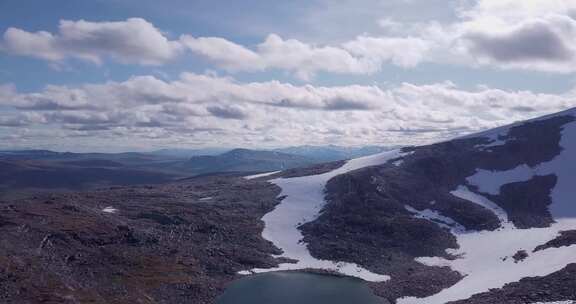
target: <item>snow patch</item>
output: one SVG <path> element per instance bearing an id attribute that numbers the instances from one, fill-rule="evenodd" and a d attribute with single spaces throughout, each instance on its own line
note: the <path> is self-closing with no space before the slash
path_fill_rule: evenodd
<path id="1" fill-rule="evenodd" d="M 477 133 L 467 135 L 456 138 L 457 139 L 463 139 L 478 138 L 482 137 L 486 138 L 492 142 L 484 145 L 477 145 L 480 147 L 488 148 L 503 145 L 508 141 L 506 140 L 502 140 L 501 137 L 505 138 L 509 133 L 510 129 L 519 126 L 529 123 L 541 121 L 549 119 L 554 117 L 561 116 L 569 115 L 576 116 L 576 109 L 573 108 L 557 113 L 550 114 L 532 119 L 521 121 L 516 122 L 511 124 L 491 129 Z"/>
<path id="2" fill-rule="evenodd" d="M 575 247 L 552 248 L 536 252 L 532 252 L 534 248 L 557 237 L 560 231 L 576 229 L 576 219 L 561 220 L 549 228 L 519 229 L 509 227 L 495 231 L 484 231 L 472 233 L 456 233 L 456 237 L 461 249 L 450 251 L 460 257 L 454 260 L 449 260 L 437 257 L 424 257 L 416 259 L 420 263 L 431 266 L 447 266 L 465 276 L 460 282 L 432 296 L 425 298 L 406 297 L 398 300 L 398 304 L 443 304 L 448 302 L 466 299 L 476 294 L 488 291 L 493 288 L 500 288 L 509 283 L 518 281 L 526 277 L 536 277 L 545 276 L 563 269 L 567 264 L 576 263 Z M 508 258 L 520 250 L 526 250 L 530 255 L 521 263 L 515 263 L 513 259 Z"/>
<path id="3" fill-rule="evenodd" d="M 252 271 L 246 270 L 244 271 L 239 271 L 238 274 L 243 275 L 247 275 L 254 274 Z"/>
<path id="4" fill-rule="evenodd" d="M 450 193 L 455 196 L 474 203 L 492 211 L 498 218 L 503 226 L 503 228 L 512 228 L 515 226 L 509 220 L 506 211 L 496 204 L 483 196 L 477 194 L 470 191 L 467 187 L 463 186 L 459 186 L 456 190 Z"/>
<path id="5" fill-rule="evenodd" d="M 103 207 L 102 212 L 107 213 L 117 213 L 119 210 L 111 206 L 109 206 L 104 208 Z"/>
<path id="6" fill-rule="evenodd" d="M 444 216 L 433 210 L 427 209 L 419 211 L 407 205 L 404 207 L 410 212 L 414 214 L 414 217 L 431 221 L 442 227 L 457 233 L 467 231 L 464 227 L 451 218 Z"/>
<path id="7" fill-rule="evenodd" d="M 544 176 L 554 174 L 557 178 L 557 183 L 551 194 L 552 204 L 550 207 L 550 211 L 554 218 L 576 218 L 576 200 L 574 197 L 574 180 L 576 180 L 576 123 L 572 122 L 565 125 L 562 131 L 560 145 L 562 149 L 559 155 L 550 161 L 531 168 L 525 165 L 522 165 L 511 170 L 497 172 L 482 170 L 477 170 L 476 174 L 466 179 L 470 184 L 478 187 L 481 192 L 497 195 L 503 185 L 514 182 L 528 181 L 535 176 Z"/>
<path id="8" fill-rule="evenodd" d="M 500 194 L 500 189 L 503 185 L 516 182 L 522 182 L 530 180 L 534 176 L 539 174 L 539 167 L 531 168 L 526 165 L 521 165 L 511 170 L 503 171 L 493 171 L 478 169 L 475 174 L 467 178 L 469 184 L 477 186 L 479 191 L 487 194 L 498 195 Z"/>
<path id="9" fill-rule="evenodd" d="M 480 145 L 478 146 L 485 150 L 491 148 L 499 146 L 506 144 L 507 140 L 500 139 L 503 138 L 501 137 L 505 138 L 505 136 L 500 130 L 497 132 L 495 132 L 484 137 L 490 140 L 490 143 L 484 145 Z"/>
<path id="10" fill-rule="evenodd" d="M 509 183 L 526 181 L 537 175 L 555 174 L 558 181 L 551 194 L 552 202 L 550 210 L 557 222 L 547 228 L 517 229 L 508 220 L 508 216 L 504 210 L 486 198 L 470 191 L 466 186 L 460 186 L 452 194 L 482 206 L 493 211 L 503 223 L 503 227 L 495 231 L 485 231 L 470 233 L 459 233 L 453 230 L 460 248 L 449 252 L 458 256 L 454 261 L 436 257 L 427 257 L 417 258 L 418 262 L 431 266 L 447 266 L 465 276 L 460 282 L 432 296 L 424 298 L 407 297 L 398 300 L 398 304 L 439 304 L 466 299 L 476 294 L 488 291 L 493 288 L 500 288 L 509 283 L 518 281 L 526 277 L 542 277 L 558 271 L 572 263 L 576 263 L 576 245 L 533 252 L 534 248 L 556 238 L 563 231 L 576 229 L 576 200 L 573 194 L 574 180 L 576 180 L 576 123 L 569 123 L 563 127 L 560 145 L 563 150 L 556 158 L 533 168 L 523 165 L 510 170 L 498 172 L 479 170 L 466 181 L 471 185 L 477 186 L 480 192 L 494 195 L 498 195 L 502 186 Z M 516 263 L 510 257 L 520 250 L 526 250 L 530 255 L 521 263 Z M 574 304 L 574 301 L 560 301 L 534 304 Z M 500 129 L 487 135 L 502 133 L 505 129 Z"/>
<path id="11" fill-rule="evenodd" d="M 294 263 L 282 263 L 277 268 L 265 269 L 252 269 L 256 273 L 275 271 L 306 269 L 323 269 L 363 279 L 367 281 L 385 281 L 391 278 L 386 275 L 373 273 L 356 264 L 317 259 L 311 256 L 306 243 L 302 242 L 303 236 L 298 227 L 305 223 L 315 220 L 326 203 L 324 190 L 327 182 L 334 177 L 357 169 L 384 164 L 390 160 L 406 155 L 399 150 L 394 150 L 366 157 L 350 160 L 341 167 L 332 171 L 318 175 L 290 178 L 280 178 L 269 181 L 282 188 L 281 196 L 287 196 L 272 212 L 266 214 L 262 219 L 266 223 L 262 234 L 264 238 L 271 241 L 284 252 L 280 256 L 298 261 Z"/>
<path id="12" fill-rule="evenodd" d="M 574 180 L 576 179 L 576 123 L 570 123 L 564 127 L 560 144 L 564 150 L 554 159 L 534 168 L 522 166 L 503 172 L 478 171 L 474 176 L 468 179 L 469 183 L 476 186 L 484 193 L 498 194 L 502 185 L 513 182 L 528 180 L 535 175 L 556 174 L 558 181 L 551 194 L 552 201 L 551 210 L 556 222 L 547 228 L 517 229 L 508 220 L 507 214 L 498 206 L 484 197 L 472 192 L 466 186 L 461 186 L 452 194 L 492 210 L 504 224 L 502 229 L 494 231 L 484 231 L 472 233 L 454 233 L 461 248 L 448 251 L 458 256 L 454 261 L 436 257 L 427 257 L 417 258 L 418 262 L 431 266 L 447 266 L 465 276 L 460 282 L 432 296 L 424 298 L 407 297 L 398 300 L 398 304 L 441 304 L 453 301 L 467 299 L 476 294 L 489 291 L 494 288 L 500 288 L 509 283 L 518 281 L 526 277 L 543 277 L 563 269 L 568 264 L 576 263 L 576 245 L 533 252 L 534 248 L 556 238 L 563 231 L 576 230 L 576 201 L 573 195 Z M 521 263 L 516 263 L 510 257 L 520 250 L 526 250 L 530 255 Z M 574 304 L 574 300 L 554 302 L 534 304 Z"/>
<path id="13" fill-rule="evenodd" d="M 244 178 L 250 180 L 259 178 L 264 177 L 265 177 L 276 174 L 276 173 L 280 173 L 282 171 L 272 171 L 274 172 L 269 172 L 253 175 L 248 176 L 244 176 Z"/>

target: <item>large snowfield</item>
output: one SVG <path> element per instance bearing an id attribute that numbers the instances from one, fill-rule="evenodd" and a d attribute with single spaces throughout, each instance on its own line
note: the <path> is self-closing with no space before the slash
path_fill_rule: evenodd
<path id="1" fill-rule="evenodd" d="M 283 250 L 282 257 L 298 260 L 298 263 L 283 263 L 278 268 L 266 269 L 254 269 L 250 271 L 256 273 L 286 270 L 294 270 L 311 268 L 333 271 L 346 275 L 360 278 L 369 281 L 386 281 L 390 277 L 386 275 L 373 273 L 355 264 L 336 261 L 319 260 L 311 256 L 306 244 L 302 242 L 303 236 L 297 226 L 312 221 L 317 217 L 325 204 L 324 191 L 327 182 L 333 177 L 361 168 L 383 164 L 390 160 L 402 156 L 399 150 L 395 150 L 366 157 L 351 160 L 341 167 L 328 173 L 317 175 L 293 178 L 280 178 L 269 181 L 282 188 L 281 196 L 287 196 L 274 210 L 263 217 L 264 224 L 263 237 L 271 241 L 279 248 Z"/>
<path id="2" fill-rule="evenodd" d="M 556 174 L 558 181 L 551 194 L 552 202 L 550 210 L 556 221 L 550 228 L 517 229 L 509 220 L 505 211 L 485 197 L 469 190 L 468 185 L 463 185 L 453 190 L 452 194 L 487 208 L 496 214 L 502 223 L 502 227 L 495 231 L 466 231 L 455 221 L 430 210 L 418 211 L 407 206 L 408 210 L 416 217 L 428 219 L 450 230 L 456 236 L 460 249 L 449 252 L 459 257 L 453 260 L 448 260 L 436 257 L 418 258 L 418 262 L 433 266 L 447 266 L 465 276 L 460 282 L 432 296 L 424 298 L 407 297 L 398 300 L 398 304 L 441 304 L 451 301 L 466 299 L 476 294 L 503 287 L 507 283 L 516 282 L 523 278 L 545 276 L 562 269 L 567 265 L 576 262 L 576 246 L 553 248 L 532 252 L 536 247 L 544 244 L 558 236 L 560 231 L 576 230 L 576 197 L 574 189 L 576 185 L 576 123 L 572 122 L 564 127 L 560 144 L 563 149 L 555 159 L 533 168 L 523 165 L 511 170 L 499 172 L 480 170 L 467 179 L 468 184 L 478 187 L 480 192 L 497 195 L 502 185 L 513 182 L 526 181 L 537 175 Z M 282 257 L 298 260 L 295 264 L 285 263 L 274 269 L 253 269 L 252 272 L 262 272 L 311 268 L 330 270 L 369 281 L 384 281 L 390 278 L 385 275 L 372 273 L 358 265 L 338 262 L 314 259 L 310 254 L 297 226 L 315 220 L 325 203 L 324 196 L 325 184 L 333 177 L 356 169 L 381 164 L 403 155 L 397 150 L 359 159 L 351 160 L 339 169 L 320 175 L 283 179 L 275 179 L 270 181 L 283 189 L 281 195 L 286 197 L 274 210 L 263 217 L 266 226 L 262 235 L 284 251 Z M 511 257 L 521 250 L 528 252 L 528 257 L 522 261 L 516 261 Z M 491 147 L 505 143 L 498 140 L 488 145 Z M 506 132 L 506 129 L 500 128 L 498 132 Z M 573 303 L 567 301 L 554 303 Z"/>

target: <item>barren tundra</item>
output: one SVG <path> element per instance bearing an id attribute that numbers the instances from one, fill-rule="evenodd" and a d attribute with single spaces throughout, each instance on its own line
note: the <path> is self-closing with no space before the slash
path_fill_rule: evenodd
<path id="1" fill-rule="evenodd" d="M 188 303 L 211 304 L 227 283 L 239 277 L 236 272 L 249 267 L 272 267 L 278 263 L 270 255 L 279 252 L 273 245 L 260 237 L 262 226 L 259 218 L 272 209 L 278 202 L 279 189 L 265 182 L 249 181 L 235 177 L 208 177 L 200 179 L 192 179 L 161 186 L 121 187 L 88 192 L 50 195 L 0 202 L 0 303 Z"/>

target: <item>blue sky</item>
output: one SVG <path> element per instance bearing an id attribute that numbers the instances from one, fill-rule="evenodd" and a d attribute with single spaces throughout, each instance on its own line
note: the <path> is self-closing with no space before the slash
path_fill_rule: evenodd
<path id="1" fill-rule="evenodd" d="M 144 150 L 162 147 L 199 147 L 216 146 L 271 147 L 303 144 L 386 145 L 427 143 L 563 109 L 572 106 L 576 52 L 573 34 L 576 30 L 576 5 L 567 0 L 532 0 L 521 2 L 510 0 L 379 0 L 247 1 L 104 1 L 19 1 L 0 1 L 0 148 L 47 148 L 59 150 Z"/>

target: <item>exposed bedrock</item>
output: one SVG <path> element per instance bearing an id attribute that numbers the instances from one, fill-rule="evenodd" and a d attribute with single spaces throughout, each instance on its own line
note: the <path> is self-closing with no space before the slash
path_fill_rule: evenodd
<path id="1" fill-rule="evenodd" d="M 559 236 L 545 244 L 539 246 L 534 249 L 534 253 L 535 252 L 552 248 L 556 248 L 572 246 L 576 246 L 576 230 L 570 230 L 568 231 L 562 231 Z M 575 253 L 576 251 L 576 247 L 575 249 Z"/>
<path id="2" fill-rule="evenodd" d="M 413 260 L 418 257 L 437 257 L 451 258 L 445 250 L 458 247 L 454 234 L 430 220 L 417 218 L 405 206 L 421 211 L 429 210 L 453 220 L 468 230 L 494 230 L 503 226 L 499 219 L 493 211 L 473 202 L 454 196 L 451 192 L 462 186 L 491 200 L 506 212 L 510 221 L 518 228 L 548 227 L 554 220 L 548 210 L 551 192 L 557 182 L 557 177 L 553 174 L 533 176 L 530 180 L 503 184 L 498 194 L 481 193 L 478 188 L 468 183 L 467 179 L 479 170 L 506 171 L 523 165 L 531 168 L 552 160 L 562 152 L 561 142 L 563 126 L 575 120 L 572 115 L 563 115 L 513 126 L 504 134 L 497 135 L 497 139 L 484 136 L 465 138 L 427 146 L 406 148 L 405 152 L 412 152 L 395 165 L 392 161 L 386 164 L 361 169 L 338 176 L 329 181 L 326 188 L 326 198 L 328 202 L 317 219 L 300 226 L 311 254 L 316 258 L 343 261 L 356 263 L 374 272 L 389 274 L 393 279 L 387 283 L 371 284 L 377 293 L 392 301 L 401 296 L 411 296 L 424 297 L 435 293 L 456 283 L 462 277 L 446 268 L 424 266 Z M 391 287 L 386 292 L 384 286 Z"/>

